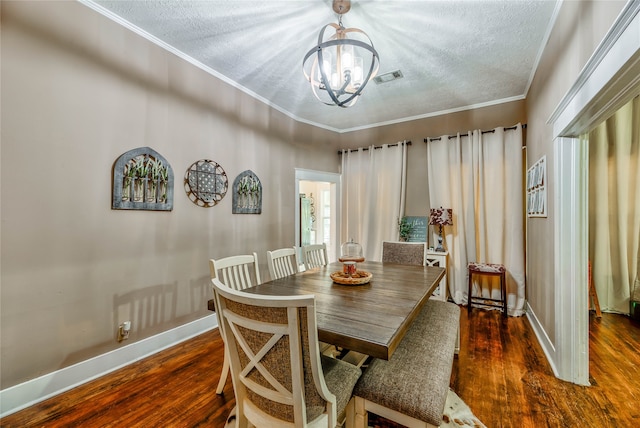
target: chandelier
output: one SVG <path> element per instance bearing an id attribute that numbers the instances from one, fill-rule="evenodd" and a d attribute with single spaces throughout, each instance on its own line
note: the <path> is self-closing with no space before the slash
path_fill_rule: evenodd
<path id="1" fill-rule="evenodd" d="M 328 105 L 335 105 L 346 108 L 354 105 L 365 86 L 377 73 L 379 66 L 379 56 L 367 34 L 358 28 L 345 28 L 342 23 L 342 15 L 350 10 L 351 4 L 350 0 L 333 0 L 333 9 L 339 16 L 338 24 L 331 23 L 324 26 L 319 33 L 317 45 L 307 52 L 303 60 L 303 71 L 306 78 L 311 84 L 312 90 L 317 99 Z M 325 38 L 325 31 L 333 29 L 335 33 Z M 365 56 L 368 60 L 365 66 Z"/>

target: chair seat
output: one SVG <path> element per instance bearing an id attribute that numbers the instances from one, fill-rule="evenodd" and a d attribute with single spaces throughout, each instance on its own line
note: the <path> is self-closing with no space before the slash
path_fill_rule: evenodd
<path id="1" fill-rule="evenodd" d="M 351 398 L 353 389 L 355 385 L 362 373 L 361 369 L 350 363 L 323 355 L 321 355 L 321 364 L 326 384 L 329 391 L 335 395 L 336 399 L 337 420 L 342 421 L 345 417 L 347 404 Z"/>
<path id="2" fill-rule="evenodd" d="M 485 263 L 469 262 L 468 267 L 469 271 L 487 273 L 504 273 L 506 270 L 503 264 L 499 264 Z"/>

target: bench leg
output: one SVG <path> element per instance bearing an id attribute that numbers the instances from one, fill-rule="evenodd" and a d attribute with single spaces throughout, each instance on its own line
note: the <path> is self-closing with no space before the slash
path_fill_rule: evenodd
<path id="1" fill-rule="evenodd" d="M 357 396 L 352 398 L 353 406 L 353 426 L 348 428 L 367 428 L 368 418 L 367 410 L 365 408 L 365 400 Z M 349 420 L 349 416 L 347 413 L 347 423 Z"/>
<path id="2" fill-rule="evenodd" d="M 412 417 L 370 401 L 364 399 L 360 397 L 354 396 L 355 402 L 355 411 L 356 415 L 354 428 L 367 428 L 368 422 L 368 412 L 370 411 L 375 414 L 384 418 L 388 419 L 401 425 L 413 428 L 438 428 L 428 423 Z"/>

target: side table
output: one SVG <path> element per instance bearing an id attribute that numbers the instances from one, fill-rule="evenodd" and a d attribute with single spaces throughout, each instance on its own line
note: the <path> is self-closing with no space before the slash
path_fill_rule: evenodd
<path id="1" fill-rule="evenodd" d="M 445 269 L 445 274 L 441 280 L 439 285 L 436 290 L 431 297 L 431 299 L 445 301 L 447 301 L 448 295 L 448 284 L 447 280 L 448 270 L 448 251 L 444 252 L 438 252 L 431 250 L 426 250 L 425 266 L 444 267 Z"/>
<path id="2" fill-rule="evenodd" d="M 443 252 L 439 252 L 431 250 L 426 250 L 425 265 L 428 266 L 445 267 L 445 274 L 441 280 L 439 285 L 436 290 L 430 298 L 436 300 L 447 301 L 448 297 L 448 284 L 447 280 L 448 276 L 448 251 Z M 455 355 L 459 354 L 460 346 L 460 328 L 458 325 L 458 330 L 455 349 Z"/>

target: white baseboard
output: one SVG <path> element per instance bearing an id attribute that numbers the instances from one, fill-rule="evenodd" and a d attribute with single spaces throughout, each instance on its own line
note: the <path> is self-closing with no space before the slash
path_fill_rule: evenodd
<path id="1" fill-rule="evenodd" d="M 556 351 L 554 346 L 543 327 L 536 316 L 534 312 L 526 301 L 526 315 L 543 350 L 555 376 L 560 377 L 555 363 Z"/>
<path id="2" fill-rule="evenodd" d="M 212 314 L 170 330 L 70 366 L 0 391 L 0 418 L 11 414 L 99 377 L 189 339 L 212 329 L 218 326 L 216 314 Z"/>

